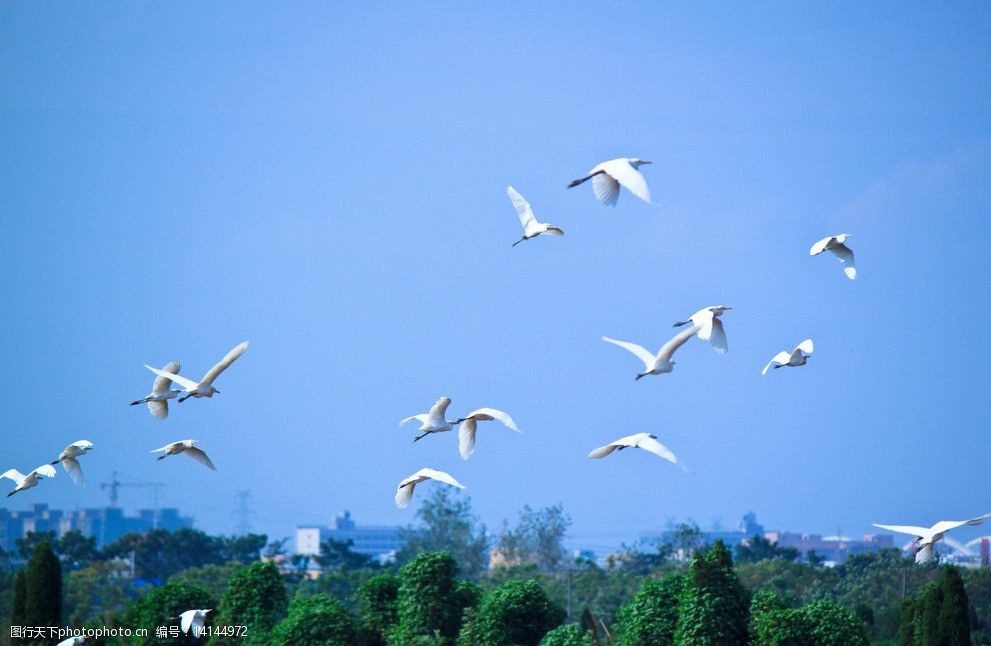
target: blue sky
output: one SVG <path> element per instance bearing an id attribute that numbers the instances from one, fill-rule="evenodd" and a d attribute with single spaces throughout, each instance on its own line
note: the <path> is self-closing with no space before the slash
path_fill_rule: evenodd
<path id="1" fill-rule="evenodd" d="M 166 482 L 162 502 L 191 512 L 204 530 L 231 532 L 235 490 L 252 489 L 256 529 L 277 537 L 348 507 L 359 522 L 407 523 L 416 509 L 397 510 L 392 499 L 398 480 L 425 465 L 447 470 L 467 485 L 475 508 L 493 530 L 523 507 L 564 503 L 577 536 L 636 535 L 675 518 L 729 524 L 751 508 L 768 528 L 864 534 L 872 522 L 921 524 L 988 513 L 989 382 L 979 343 L 988 319 L 991 138 L 991 8 L 982 4 L 835 3 L 828 6 L 697 4 L 686 6 L 502 3 L 490 6 L 425 4 L 23 3 L 0 4 L 0 250 L 4 303 L 0 339 L 6 374 L 0 408 L 5 434 L 2 468 L 32 469 L 78 438 L 91 439 L 98 448 L 85 458 L 86 490 L 61 477 L 2 503 L 13 510 L 37 501 L 68 508 L 104 505 L 100 483 L 115 469 L 135 479 Z M 673 335 L 671 323 L 717 302 L 735 306 L 724 318 L 731 351 L 722 357 L 695 340 L 680 350 L 674 373 L 634 382 L 636 358 L 598 340 L 603 334 L 657 347 Z M 218 382 L 220 396 L 174 405 L 165 423 L 128 404 L 151 386 L 144 364 L 181 360 L 194 378 L 244 338 L 251 348 Z M 427 409 L 440 395 L 451 395 L 454 415 L 485 405 L 510 411 L 525 433 L 485 425 L 471 461 L 459 460 L 455 433 L 416 442 L 396 421 Z M 597 204 L 589 187 L 564 188 L 598 162 L 620 156 L 642 156 L 656 207 L 622 194 L 615 209 Z M 589 449 L 638 430 L 653 432 L 697 474 L 693 477 L 643 452 L 586 460 Z M 511 246 L 520 232 L 504 189 L 510 182 L 568 236 Z M 806 255 L 814 240 L 849 231 L 861 276 L 848 282 L 833 259 Z M 189 459 L 154 462 L 149 449 L 196 437 L 221 469 L 214 474 Z M 811 336 L 817 347 L 808 367 L 759 375 L 769 357 Z M 150 495 L 126 489 L 125 507 L 150 506 Z"/>

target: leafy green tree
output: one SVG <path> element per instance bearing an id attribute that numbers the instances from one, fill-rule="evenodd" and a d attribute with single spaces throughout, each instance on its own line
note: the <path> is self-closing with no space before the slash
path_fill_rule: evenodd
<path id="1" fill-rule="evenodd" d="M 783 608 L 785 609 L 767 609 L 751 621 L 751 643 L 755 646 L 813 646 L 813 642 L 811 637 L 812 629 L 807 620 L 806 616 L 801 609 Z"/>
<path id="2" fill-rule="evenodd" d="M 565 611 L 551 601 L 537 582 L 533 580 L 516 580 L 508 582 L 485 594 L 474 616 L 474 632 L 472 641 L 468 642 L 463 637 L 461 641 L 466 646 L 537 646 L 545 634 L 564 620 Z"/>
<path id="3" fill-rule="evenodd" d="M 15 539 L 16 550 L 19 557 L 26 560 L 30 559 L 38 545 L 43 542 L 47 543 L 51 546 L 53 550 L 57 551 L 58 540 L 54 531 L 42 532 L 26 532 L 24 536 Z"/>
<path id="4" fill-rule="evenodd" d="M 13 583 L 13 591 L 10 621 L 10 625 L 15 626 L 26 626 L 27 574 L 24 569 L 17 571 L 14 576 Z"/>
<path id="5" fill-rule="evenodd" d="M 154 529 L 142 534 L 134 533 L 125 534 L 116 541 L 104 547 L 102 552 L 105 558 L 130 558 L 133 552 L 136 578 L 164 581 L 177 572 L 190 568 L 211 564 L 221 564 L 225 562 L 225 540 L 221 537 L 214 537 L 197 530 L 184 528 L 173 532 L 162 529 Z"/>
<path id="6" fill-rule="evenodd" d="M 707 646 L 746 644 L 748 637 L 749 598 L 734 571 L 730 552 L 720 539 L 706 553 L 696 552 L 693 557 L 679 603 L 680 607 L 679 619 L 675 633 L 675 643 L 684 646 L 702 644 Z"/>
<path id="7" fill-rule="evenodd" d="M 399 573 L 400 584 L 397 594 L 398 624 L 388 640 L 393 644 L 402 645 L 414 642 L 420 637 L 436 638 L 439 643 L 449 643 L 457 636 L 461 620 L 461 613 L 456 601 L 456 575 L 459 567 L 449 552 L 424 552 L 402 567 Z"/>
<path id="8" fill-rule="evenodd" d="M 266 644 L 270 632 L 285 615 L 288 603 L 285 585 L 274 563 L 258 561 L 242 568 L 231 578 L 229 585 L 221 601 L 215 623 L 221 626 L 246 626 L 247 638 L 243 639 L 237 636 L 216 638 L 213 643 L 226 644 Z"/>
<path id="9" fill-rule="evenodd" d="M 420 553 L 434 551 L 449 551 L 459 566 L 459 571 L 468 576 L 475 577 L 487 568 L 487 546 L 484 527 L 472 511 L 470 499 L 466 496 L 452 499 L 447 486 L 434 489 L 430 497 L 426 498 L 416 513 L 420 526 L 416 527 L 411 526 L 400 532 L 400 538 L 405 543 L 396 556 L 397 563 L 402 564 L 409 562 Z"/>
<path id="10" fill-rule="evenodd" d="M 394 629 L 398 622 L 398 594 L 400 583 L 399 579 L 391 574 L 379 574 L 365 581 L 356 591 L 355 596 L 359 607 L 360 627 L 363 637 L 363 641 L 370 646 L 384 646 L 387 642 L 389 633 Z"/>
<path id="11" fill-rule="evenodd" d="M 951 566 L 943 568 L 940 579 L 929 584 L 913 599 L 907 599 L 902 606 L 902 622 L 899 632 L 900 643 L 921 645 L 936 644 L 950 646 L 967 645 L 971 643 L 969 607 L 967 595 L 961 575 L 957 568 Z"/>
<path id="12" fill-rule="evenodd" d="M 678 523 L 671 532 L 662 547 L 663 553 L 669 554 L 682 560 L 690 558 L 694 552 L 705 549 L 706 545 L 703 535 L 698 525 L 690 520 L 686 523 Z"/>
<path id="13" fill-rule="evenodd" d="M 211 564 L 186 569 L 179 572 L 170 577 L 169 581 L 176 580 L 194 583 L 206 589 L 216 599 L 222 598 L 233 576 L 246 565 L 235 561 L 231 561 L 221 565 Z"/>
<path id="14" fill-rule="evenodd" d="M 791 608 L 787 601 L 777 593 L 767 590 L 758 590 L 752 595 L 751 599 L 748 624 L 751 643 L 768 643 L 769 639 L 768 635 L 761 636 L 761 630 L 769 631 L 774 620 L 769 619 L 762 624 L 758 623 L 765 614 Z"/>
<path id="15" fill-rule="evenodd" d="M 64 579 L 63 609 L 68 625 L 76 627 L 87 625 L 104 625 L 108 626 L 121 625 L 121 619 L 130 606 L 140 597 L 139 589 L 130 578 L 117 576 L 116 565 L 106 561 L 94 561 L 88 566 L 68 572 Z"/>
<path id="16" fill-rule="evenodd" d="M 24 608 L 24 623 L 29 626 L 61 626 L 62 602 L 62 571 L 59 559 L 47 541 L 42 541 L 36 545 L 27 566 L 26 585 L 26 594 Z"/>
<path id="17" fill-rule="evenodd" d="M 619 643 L 624 646 L 636 646 L 642 644 L 651 644 L 663 646 L 674 643 L 674 635 L 678 619 L 679 600 L 685 584 L 685 575 L 678 573 L 670 573 L 661 581 L 649 579 L 643 581 L 640 589 L 630 602 L 622 607 L 617 616 L 620 629 Z"/>
<path id="18" fill-rule="evenodd" d="M 746 544 L 741 544 L 736 547 L 736 562 L 758 562 L 762 560 L 781 559 L 788 561 L 797 561 L 800 552 L 795 548 L 785 547 L 778 547 L 777 543 L 755 534 Z"/>
<path id="19" fill-rule="evenodd" d="M 595 643 L 590 632 L 575 624 L 570 624 L 557 627 L 546 634 L 543 639 L 539 642 L 539 646 L 594 646 Z"/>
<path id="20" fill-rule="evenodd" d="M 563 540 L 572 520 L 563 510 L 561 504 L 535 511 L 527 504 L 521 512 L 517 526 L 514 530 L 504 533 L 499 540 L 499 549 L 509 559 L 535 564 L 543 571 L 555 571 L 561 569 L 568 560 L 568 555 L 563 546 Z"/>
<path id="21" fill-rule="evenodd" d="M 248 564 L 260 560 L 261 554 L 267 543 L 267 535 L 250 534 L 228 537 L 221 537 L 221 551 L 220 558 L 221 562 L 235 561 L 244 564 Z"/>
<path id="22" fill-rule="evenodd" d="M 378 574 L 379 569 L 365 568 L 357 569 L 333 569 L 322 572 L 317 580 L 311 583 L 309 588 L 309 592 L 328 594 L 337 600 L 350 612 L 357 612 L 358 606 L 355 594 L 364 582 Z"/>
<path id="23" fill-rule="evenodd" d="M 267 643 L 282 646 L 294 646 L 302 644 L 313 646 L 351 646 L 357 642 L 357 631 L 353 619 L 339 602 L 328 595 L 322 594 L 313 595 L 297 595 L 289 605 L 287 617 L 274 628 Z"/>
<path id="24" fill-rule="evenodd" d="M 96 538 L 92 536 L 86 536 L 76 529 L 64 534 L 59 540 L 56 550 L 64 566 L 68 569 L 73 570 L 83 568 L 99 558 L 99 552 L 96 547 Z"/>
<path id="25" fill-rule="evenodd" d="M 316 563 L 325 569 L 353 569 L 374 567 L 378 564 L 371 556 L 353 551 L 354 540 L 341 541 L 330 538 L 320 543 L 320 552 L 315 558 Z"/>
<path id="26" fill-rule="evenodd" d="M 864 625 L 853 613 L 832 601 L 822 599 L 813 602 L 800 609 L 806 624 L 810 630 L 810 640 L 806 642 L 815 646 L 867 646 L 869 642 Z"/>
<path id="27" fill-rule="evenodd" d="M 123 619 L 123 624 L 131 628 L 141 628 L 148 631 L 148 636 L 144 638 L 133 638 L 135 643 L 157 646 L 161 644 L 193 644 L 200 642 L 190 634 L 182 634 L 177 638 L 170 638 L 163 640 L 156 638 L 156 628 L 160 626 L 180 626 L 179 615 L 187 610 L 213 608 L 216 602 L 205 589 L 194 584 L 169 580 L 163 585 L 150 591 L 134 603 L 128 610 Z"/>

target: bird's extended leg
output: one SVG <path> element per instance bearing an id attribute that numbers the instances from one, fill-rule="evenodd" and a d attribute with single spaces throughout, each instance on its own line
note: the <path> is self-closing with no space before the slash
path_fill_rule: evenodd
<path id="1" fill-rule="evenodd" d="M 646 376 L 648 373 L 639 373 L 641 374 L 637 374 L 635 378 L 635 381 L 639 381 L 642 377 Z"/>
<path id="2" fill-rule="evenodd" d="M 680 322 L 677 322 L 673 324 L 674 327 L 678 327 L 683 326 L 691 322 L 692 321 L 684 321 Z"/>
<path id="3" fill-rule="evenodd" d="M 150 398 L 144 398 L 146 399 L 138 400 L 134 401 L 129 404 L 131 405 L 137 405 L 139 404 L 148 402 Z"/>
<path id="4" fill-rule="evenodd" d="M 524 235 L 521 239 L 513 243 L 512 247 L 514 247 L 520 243 L 524 241 L 528 238 L 525 236 Z"/>
<path id="5" fill-rule="evenodd" d="M 569 184 L 567 188 L 571 188 L 579 185 L 590 179 L 596 175 L 600 174 L 604 172 L 600 170 L 585 177 L 578 179 L 574 180 Z"/>
<path id="6" fill-rule="evenodd" d="M 415 442 L 425 437 L 430 433 L 428 432 L 424 432 L 424 433 L 418 436 L 413 439 L 413 442 Z"/>
<path id="7" fill-rule="evenodd" d="M 177 402 L 180 403 L 184 401 L 190 397 L 191 395 L 192 394 L 187 394 L 177 399 Z"/>

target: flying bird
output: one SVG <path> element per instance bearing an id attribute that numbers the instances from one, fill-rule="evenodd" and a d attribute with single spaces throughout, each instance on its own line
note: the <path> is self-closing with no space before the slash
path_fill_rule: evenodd
<path id="1" fill-rule="evenodd" d="M 55 478 L 56 472 L 52 465 L 45 464 L 30 472 L 26 476 L 15 469 L 11 469 L 0 475 L 0 479 L 7 478 L 13 481 L 16 485 L 14 489 L 6 494 L 8 498 L 18 492 L 34 487 L 38 484 L 39 480 L 46 478 Z"/>
<path id="2" fill-rule="evenodd" d="M 775 355 L 767 365 L 762 369 L 762 375 L 765 375 L 772 366 L 776 369 L 787 366 L 792 367 L 802 366 L 806 364 L 807 360 L 814 350 L 814 346 L 811 339 L 806 339 L 795 347 L 792 352 L 782 351 Z"/>
<path id="3" fill-rule="evenodd" d="M 413 441 L 415 442 L 432 433 L 445 432 L 452 430 L 452 426 L 458 422 L 449 421 L 445 420 L 446 411 L 451 402 L 450 398 L 445 396 L 440 398 L 427 413 L 419 414 L 405 418 L 399 422 L 401 426 L 414 419 L 421 422 L 421 426 L 417 429 L 424 432 L 420 435 L 415 437 Z"/>
<path id="4" fill-rule="evenodd" d="M 212 609 L 192 609 L 184 612 L 179 615 L 180 623 L 180 627 L 183 633 L 189 634 L 190 630 L 195 638 L 199 638 L 203 630 L 205 624 L 206 616 Z"/>
<path id="5" fill-rule="evenodd" d="M 478 421 L 496 420 L 517 433 L 521 432 L 512 417 L 506 413 L 492 408 L 480 408 L 470 413 L 465 417 L 454 423 L 460 423 L 459 432 L 459 449 L 462 460 L 466 460 L 470 457 L 474 450 L 477 425 Z"/>
<path id="6" fill-rule="evenodd" d="M 59 454 L 58 459 L 49 464 L 55 465 L 61 462 L 65 470 L 76 485 L 81 486 L 86 486 L 81 468 L 77 458 L 87 453 L 93 449 L 93 444 L 87 440 L 81 440 L 69 445 Z"/>
<path id="7" fill-rule="evenodd" d="M 991 516 L 991 512 L 972 519 L 960 521 L 941 521 L 928 528 L 912 526 L 895 526 L 878 524 L 874 523 L 873 526 L 894 532 L 912 535 L 916 537 L 917 550 L 915 556 L 915 561 L 918 565 L 930 562 L 933 557 L 933 545 L 944 537 L 946 532 L 965 525 L 974 526 L 980 525 Z"/>
<path id="8" fill-rule="evenodd" d="M 724 328 L 720 316 L 726 311 L 734 308 L 722 305 L 717 305 L 704 308 L 695 313 L 687 320 L 674 323 L 674 327 L 679 327 L 690 323 L 698 327 L 698 339 L 708 341 L 718 353 L 724 353 L 728 351 L 728 346 Z"/>
<path id="9" fill-rule="evenodd" d="M 630 447 L 643 449 L 679 466 L 687 472 L 687 468 L 679 462 L 675 454 L 657 440 L 657 436 L 644 432 L 620 438 L 607 445 L 595 449 L 589 453 L 588 458 L 602 458 L 617 450 L 623 450 Z"/>
<path id="10" fill-rule="evenodd" d="M 688 341 L 698 330 L 698 326 L 694 326 L 679 333 L 664 345 L 655 356 L 642 346 L 629 342 L 612 339 L 603 336 L 602 340 L 625 349 L 637 356 L 645 364 L 645 371 L 637 374 L 635 381 L 649 374 L 661 374 L 671 372 L 676 364 L 671 359 L 675 351 Z"/>
<path id="11" fill-rule="evenodd" d="M 595 196 L 602 204 L 615 205 L 618 199 L 621 185 L 647 203 L 652 203 L 649 188 L 644 177 L 638 169 L 641 165 L 653 163 L 636 158 L 619 158 L 597 164 L 585 177 L 572 181 L 567 188 L 578 186 L 591 178 L 593 182 L 593 189 Z"/>
<path id="12" fill-rule="evenodd" d="M 423 468 L 399 483 L 395 497 L 395 502 L 399 508 L 406 508 L 410 503 L 416 484 L 429 479 L 436 480 L 461 489 L 465 489 L 465 486 L 460 483 L 448 473 L 429 468 Z"/>
<path id="13" fill-rule="evenodd" d="M 168 400 L 176 397 L 183 392 L 179 390 L 170 390 L 171 379 L 164 376 L 156 376 L 153 382 L 152 392 L 145 398 L 131 402 L 131 406 L 143 403 L 147 403 L 150 413 L 158 419 L 163 420 L 168 417 Z M 173 375 L 177 374 L 181 368 L 181 362 L 173 361 L 163 367 L 161 371 Z"/>
<path id="14" fill-rule="evenodd" d="M 82 635 L 77 635 L 66 639 L 57 643 L 56 646 L 82 646 L 86 640 L 86 636 Z"/>
<path id="15" fill-rule="evenodd" d="M 167 445 L 151 451 L 151 453 L 164 452 L 157 460 L 162 460 L 170 455 L 177 455 L 182 453 L 213 470 L 217 470 L 211 460 L 203 450 L 197 447 L 199 441 L 188 439 L 171 443 Z"/>
<path id="16" fill-rule="evenodd" d="M 844 264 L 843 270 L 846 276 L 851 280 L 855 280 L 857 275 L 853 252 L 845 243 L 846 239 L 853 234 L 845 233 L 825 238 L 815 243 L 810 250 L 809 255 L 814 256 L 826 251 L 832 252 L 840 262 Z"/>
<path id="17" fill-rule="evenodd" d="M 200 398 L 205 397 L 209 398 L 220 391 L 213 387 L 212 382 L 237 359 L 243 354 L 249 344 L 245 341 L 234 348 L 218 363 L 212 367 L 198 383 L 179 375 L 145 365 L 147 369 L 159 376 L 169 380 L 184 388 L 185 394 L 177 400 L 181 403 L 190 397 Z"/>
<path id="18" fill-rule="evenodd" d="M 524 233 L 523 237 L 513 243 L 514 248 L 519 243 L 545 233 L 549 235 L 560 237 L 564 235 L 564 231 L 558 227 L 548 223 L 541 223 L 536 220 L 531 205 L 512 185 L 507 186 L 507 193 L 516 211 L 522 225 Z"/>

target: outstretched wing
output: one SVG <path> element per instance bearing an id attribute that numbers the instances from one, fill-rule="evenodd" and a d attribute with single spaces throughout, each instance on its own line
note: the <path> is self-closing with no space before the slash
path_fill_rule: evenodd
<path id="1" fill-rule="evenodd" d="M 166 419 L 168 415 L 168 400 L 151 400 L 146 403 L 151 414 L 156 418 L 160 420 Z"/>
<path id="2" fill-rule="evenodd" d="M 85 486 L 85 483 L 82 471 L 78 460 L 74 457 L 67 457 L 62 460 L 62 464 L 69 476 L 77 486 Z"/>
<path id="3" fill-rule="evenodd" d="M 493 408 L 483 407 L 470 413 L 465 418 L 471 418 L 489 420 L 495 420 L 499 421 L 512 430 L 516 432 L 521 432 L 512 417 L 507 413 Z"/>
<path id="4" fill-rule="evenodd" d="M 197 388 L 199 384 L 183 376 L 166 372 L 152 367 L 145 364 L 145 367 L 152 372 L 160 377 L 167 379 L 179 385 L 186 390 L 193 390 Z"/>
<path id="5" fill-rule="evenodd" d="M 683 469 L 687 471 L 685 467 L 679 463 L 678 459 L 674 453 L 654 438 L 648 436 L 639 440 L 636 446 L 654 454 L 670 462 L 679 466 Z"/>
<path id="6" fill-rule="evenodd" d="M 814 351 L 814 347 L 813 343 L 811 339 L 807 339 L 802 342 L 796 346 L 796 349 L 800 350 L 806 354 L 812 354 Z"/>
<path id="7" fill-rule="evenodd" d="M 238 358 L 242 355 L 247 348 L 249 343 L 245 341 L 233 348 L 221 361 L 214 365 L 199 383 L 204 386 L 208 386 L 225 370 Z"/>
<path id="8" fill-rule="evenodd" d="M 699 330 L 699 326 L 693 326 L 680 332 L 676 335 L 663 346 L 658 353 L 657 360 L 670 360 L 676 350 L 686 343 Z"/>
<path id="9" fill-rule="evenodd" d="M 810 256 L 818 255 L 824 251 L 829 241 L 833 239 L 833 236 L 829 236 L 813 244 L 809 252 Z"/>
<path id="10" fill-rule="evenodd" d="M 610 454 L 622 445 L 616 443 L 612 443 L 595 449 L 588 454 L 588 458 L 602 458 Z"/>
<path id="11" fill-rule="evenodd" d="M 32 473 L 35 473 L 42 477 L 47 478 L 52 478 L 56 477 L 57 473 L 54 467 L 50 464 L 45 464 L 35 469 Z"/>
<path id="12" fill-rule="evenodd" d="M 184 450 L 183 453 L 212 470 L 216 470 L 216 468 L 210 459 L 204 451 L 196 447 L 191 447 Z"/>
<path id="13" fill-rule="evenodd" d="M 507 193 L 516 211 L 526 236 L 531 236 L 539 232 L 539 225 L 536 220 L 530 203 L 511 185 L 507 187 Z"/>
<path id="14" fill-rule="evenodd" d="M 430 421 L 443 423 L 445 420 L 446 411 L 451 402 L 450 397 L 441 397 L 430 410 L 428 414 Z"/>
<path id="15" fill-rule="evenodd" d="M 711 344 L 717 353 L 724 353 L 728 351 L 728 345 L 722 321 L 718 317 L 713 317 L 711 324 L 710 344 Z"/>
<path id="16" fill-rule="evenodd" d="M 189 610 L 184 612 L 179 615 L 180 619 L 180 627 L 183 633 L 188 633 L 192 625 L 195 616 L 198 610 Z"/>
<path id="17" fill-rule="evenodd" d="M 0 475 L 0 479 L 7 478 L 13 481 L 19 486 L 24 480 L 27 477 L 16 469 L 9 469 L 9 470 Z"/>
<path id="18" fill-rule="evenodd" d="M 872 525 L 879 528 L 894 532 L 906 534 L 918 537 L 925 537 L 931 534 L 930 528 L 926 528 L 914 526 L 899 526 L 885 525 L 873 523 Z"/>
<path id="19" fill-rule="evenodd" d="M 653 368 L 655 361 L 655 356 L 645 348 L 635 343 L 612 339 L 603 335 L 602 340 L 627 350 L 639 358 L 644 364 L 648 370 Z M 692 333 L 695 332 L 693 327 Z"/>
<path id="20" fill-rule="evenodd" d="M 845 265 L 843 270 L 846 276 L 851 280 L 855 280 L 857 275 L 856 267 L 852 250 L 843 243 L 833 246 L 830 250 L 837 258 L 839 261 Z"/>
<path id="21" fill-rule="evenodd" d="M 161 392 L 169 389 L 169 386 L 172 380 L 162 376 L 156 376 L 156 377 L 153 383 L 152 392 Z M 181 363 L 178 361 L 173 361 L 163 367 L 162 372 L 173 374 L 177 374 L 181 368 Z"/>
<path id="22" fill-rule="evenodd" d="M 766 375 L 767 371 L 770 369 L 772 365 L 776 363 L 780 365 L 787 364 L 790 360 L 791 354 L 786 351 L 781 351 L 774 356 L 770 362 L 766 365 L 762 371 L 762 375 Z"/>
<path id="23" fill-rule="evenodd" d="M 624 158 L 603 162 L 602 167 L 608 175 L 639 198 L 646 202 L 651 203 L 651 196 L 645 177 Z"/>
<path id="24" fill-rule="evenodd" d="M 422 424 L 426 424 L 428 421 L 428 414 L 418 414 L 403 419 L 399 423 L 401 426 L 414 419 L 420 421 Z"/>
<path id="25" fill-rule="evenodd" d="M 991 518 L 991 514 L 986 514 L 976 518 L 960 521 L 940 521 L 933 526 L 931 531 L 934 534 L 944 533 L 953 529 L 966 525 L 974 526 L 982 524 L 986 519 Z"/>
<path id="26" fill-rule="evenodd" d="M 452 476 L 445 472 L 429 468 L 425 468 L 420 470 L 417 474 L 432 479 L 437 480 L 444 483 L 464 490 L 466 488 Z"/>
<path id="27" fill-rule="evenodd" d="M 459 427 L 459 452 L 462 459 L 466 460 L 470 457 L 474 450 L 477 425 L 475 418 L 469 416 Z"/>
<path id="28" fill-rule="evenodd" d="M 178 442 L 174 442 L 159 448 L 150 451 L 151 453 L 162 452 L 167 451 L 177 444 L 178 444 Z"/>
<path id="29" fill-rule="evenodd" d="M 395 499 L 398 508 L 406 508 L 410 504 L 416 484 L 424 479 L 415 474 L 414 475 L 401 481 L 397 488 Z"/>
<path id="30" fill-rule="evenodd" d="M 593 176 L 592 181 L 594 195 L 603 205 L 615 205 L 618 199 L 620 184 L 612 177 L 603 171 Z"/>

